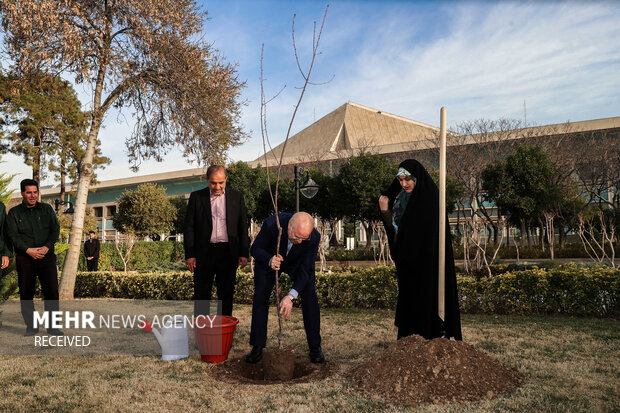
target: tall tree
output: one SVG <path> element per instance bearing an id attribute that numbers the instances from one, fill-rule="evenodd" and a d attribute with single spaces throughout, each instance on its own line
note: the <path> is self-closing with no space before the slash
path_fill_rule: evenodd
<path id="1" fill-rule="evenodd" d="M 256 215 L 260 207 L 262 193 L 265 193 L 264 199 L 270 206 L 271 202 L 267 200 L 268 194 L 266 174 L 266 170 L 259 165 L 255 168 L 251 168 L 247 163 L 240 161 L 230 165 L 226 168 L 227 176 L 227 185 L 243 193 L 247 209 L 248 218 L 261 221 L 266 217 Z"/>
<path id="2" fill-rule="evenodd" d="M 158 236 L 163 233 L 168 233 L 173 230 L 178 210 L 168 198 L 164 187 L 151 183 L 139 185 L 135 190 L 126 190 L 119 199 L 118 210 L 114 217 L 114 228 L 124 235 L 124 240 L 117 236 L 115 243 L 118 253 L 122 260 L 126 271 L 134 244 L 136 240 L 148 236 Z"/>
<path id="3" fill-rule="evenodd" d="M 128 190 L 123 193 L 119 199 L 118 208 L 117 212 L 114 217 L 114 227 L 122 233 L 131 234 L 141 238 L 155 234 L 167 233 L 174 229 L 174 222 L 177 212 L 177 210 L 168 198 L 164 187 L 152 183 L 140 184 L 135 190 Z"/>
<path id="4" fill-rule="evenodd" d="M 67 176 L 75 182 L 77 178 L 77 164 L 81 161 L 86 145 L 87 116 L 81 111 L 81 104 L 72 86 L 62 79 L 40 72 L 20 76 L 13 74 L 0 74 L 0 112 L 1 116 L 0 129 L 8 151 L 22 156 L 26 164 L 33 168 L 33 178 L 39 182 L 46 177 L 45 169 L 56 172 L 61 184 L 60 198 L 64 201 Z M 109 163 L 108 159 L 99 155 L 98 149 L 93 162 L 95 167 Z"/>
<path id="5" fill-rule="evenodd" d="M 497 244 L 500 225 L 500 216 L 495 220 L 491 218 L 495 215 L 494 207 L 484 203 L 485 195 L 482 186 L 482 178 L 481 174 L 486 164 L 503 160 L 514 151 L 515 143 L 519 143 L 519 139 L 528 136 L 528 131 L 522 121 L 511 119 L 500 118 L 496 120 L 484 119 L 463 122 L 455 126 L 455 133 L 451 133 L 448 138 L 447 159 L 448 172 L 461 184 L 465 191 L 460 210 L 471 208 L 472 214 L 486 225 L 490 225 L 493 230 L 493 241 Z M 459 223 L 462 218 L 466 221 L 473 216 L 458 216 Z"/>
<path id="6" fill-rule="evenodd" d="M 358 155 L 349 159 L 341 168 L 338 176 L 342 186 L 342 199 L 346 206 L 346 215 L 361 220 L 367 235 L 366 251 L 371 248 L 371 222 L 381 220 L 378 200 L 382 192 L 388 188 L 395 176 L 397 169 L 397 164 L 385 156 L 363 152 Z"/>
<path id="7" fill-rule="evenodd" d="M 495 201 L 498 207 L 511 213 L 511 219 L 519 220 L 524 235 L 526 224 L 538 220 L 542 220 L 543 214 L 556 208 L 562 203 L 562 186 L 553 179 L 557 174 L 555 165 L 549 160 L 548 156 L 540 147 L 529 144 L 520 145 L 514 154 L 509 156 L 503 161 L 498 161 L 487 165 L 481 174 L 485 196 L 485 200 Z"/>
<path id="8" fill-rule="evenodd" d="M 0 173 L 0 201 L 6 205 L 8 205 L 13 193 L 14 192 L 8 188 L 11 183 L 14 175 L 8 175 L 5 173 Z M 4 162 L 0 160 L 0 163 Z"/>
<path id="9" fill-rule="evenodd" d="M 446 175 L 446 211 L 448 214 L 452 213 L 456 210 L 457 206 L 457 202 L 462 198 L 465 192 L 465 188 L 463 186 L 460 182 L 450 175 Z M 439 170 L 430 169 L 428 170 L 429 174 L 434 182 L 439 187 Z"/>
<path id="10" fill-rule="evenodd" d="M 160 161 L 170 147 L 177 145 L 182 148 L 184 155 L 205 163 L 220 161 L 229 147 L 240 142 L 245 136 L 238 124 L 240 105 L 238 98 L 242 84 L 237 80 L 235 68 L 224 62 L 218 51 L 202 39 L 202 29 L 206 14 L 201 12 L 194 0 L 79 0 L 0 0 L 3 27 L 9 55 L 18 71 L 29 72 L 38 69 L 50 73 L 74 75 L 76 83 L 85 83 L 92 92 L 87 146 L 80 165 L 76 204 L 70 239 L 71 247 L 67 256 L 60 283 L 60 298 L 72 298 L 77 270 L 82 229 L 88 191 L 93 175 L 93 163 L 98 135 L 106 113 L 112 108 L 132 107 L 136 122 L 133 132 L 126 142 L 130 160 L 135 169 L 143 159 L 153 158 Z"/>

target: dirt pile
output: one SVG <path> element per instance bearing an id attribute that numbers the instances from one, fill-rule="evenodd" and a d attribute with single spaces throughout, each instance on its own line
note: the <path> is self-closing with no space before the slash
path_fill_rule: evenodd
<path id="1" fill-rule="evenodd" d="M 472 401 L 484 398 L 490 398 L 509 392 L 523 383 L 525 377 L 514 368 L 506 367 L 494 358 L 464 342 L 439 339 L 427 340 L 419 336 L 411 336 L 399 340 L 365 363 L 351 371 L 349 377 L 358 389 L 370 396 L 378 396 L 394 405 L 416 405 L 422 403 L 442 404 L 452 402 Z"/>

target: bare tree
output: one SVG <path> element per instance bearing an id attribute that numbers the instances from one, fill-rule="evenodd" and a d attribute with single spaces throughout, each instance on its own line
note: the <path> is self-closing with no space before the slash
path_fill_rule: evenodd
<path id="1" fill-rule="evenodd" d="M 578 215 L 579 222 L 577 232 L 590 258 L 596 262 L 603 262 L 608 261 L 610 265 L 614 268 L 616 267 L 615 258 L 615 243 L 616 245 L 615 221 L 606 215 L 600 208 L 592 213 L 583 212 Z M 608 254 L 607 250 L 611 251 Z"/>
<path id="2" fill-rule="evenodd" d="M 494 245 L 501 244 L 500 239 L 502 221 L 496 207 L 489 205 L 486 201 L 486 195 L 482 188 L 482 172 L 488 163 L 502 160 L 513 152 L 516 143 L 532 134 L 520 120 L 502 118 L 497 120 L 480 119 L 461 123 L 454 127 L 454 131 L 448 135 L 448 153 L 447 160 L 448 172 L 466 189 L 463 199 L 458 202 L 459 206 L 457 213 L 457 227 L 462 233 L 462 237 L 465 271 L 472 270 L 469 252 L 470 241 L 478 247 L 475 259 L 476 267 L 480 269 L 484 260 L 480 258 L 487 253 L 481 250 L 484 244 L 481 237 L 483 229 L 489 227 L 489 239 L 492 235 Z"/>
<path id="3" fill-rule="evenodd" d="M 378 244 L 378 253 L 376 250 L 374 255 L 375 263 L 379 264 L 388 265 L 395 265 L 389 249 L 388 238 L 387 233 L 384 226 L 382 222 L 373 221 L 371 225 L 372 225 L 373 238 L 376 233 L 379 241 Z"/>
<path id="4" fill-rule="evenodd" d="M 263 60 L 264 45 L 262 46 L 261 55 L 261 74 L 260 78 L 261 90 L 261 134 L 263 142 L 264 156 L 267 179 L 267 184 L 275 213 L 278 232 L 276 247 L 277 251 L 282 234 L 282 229 L 278 214 L 278 193 L 284 156 L 294 120 L 308 86 L 313 84 L 310 80 L 316 57 L 319 55 L 319 45 L 329 6 L 326 7 L 320 27 L 317 33 L 317 26 L 315 21 L 314 26 L 311 61 L 307 70 L 302 69 L 295 41 L 295 19 L 296 15 L 293 16 L 292 31 L 292 37 L 294 53 L 299 71 L 303 80 L 303 85 L 300 89 L 300 93 L 292 114 L 281 150 L 280 157 L 277 161 L 277 166 L 275 190 L 272 190 L 270 179 L 269 166 L 269 161 L 267 148 L 270 148 L 270 155 L 275 156 L 269 140 L 267 125 L 267 104 L 278 96 L 282 89 L 270 99 L 266 99 L 264 91 Z M 278 348 L 282 348 L 282 336 L 283 328 L 280 310 L 279 271 L 275 272 L 275 297 L 278 319 L 279 330 L 278 337 Z"/>

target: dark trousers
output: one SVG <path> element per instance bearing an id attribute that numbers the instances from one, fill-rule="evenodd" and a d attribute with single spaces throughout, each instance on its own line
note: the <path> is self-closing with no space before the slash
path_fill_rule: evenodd
<path id="1" fill-rule="evenodd" d="M 46 312 L 59 310 L 58 277 L 56 263 L 56 257 L 54 253 L 49 252 L 43 259 L 35 259 L 26 255 L 17 255 L 16 260 L 16 267 L 18 274 L 18 283 L 20 296 L 21 312 L 24 320 L 28 328 L 33 328 L 34 296 L 37 276 L 39 280 L 44 299 L 44 306 Z"/>
<path id="2" fill-rule="evenodd" d="M 255 346 L 265 347 L 267 339 L 267 330 L 269 307 L 269 300 L 275 284 L 275 271 L 271 270 L 267 270 L 257 265 L 255 268 L 254 285 L 255 289 L 253 298 L 252 319 L 250 338 L 250 345 Z M 301 299 L 302 311 L 305 331 L 309 348 L 313 349 L 321 346 L 320 325 L 320 310 L 314 280 L 312 280 L 303 291 L 298 291 L 299 295 L 297 299 Z"/>
<path id="3" fill-rule="evenodd" d="M 87 260 L 87 271 L 98 271 L 98 257 L 90 260 Z"/>
<path id="4" fill-rule="evenodd" d="M 232 316 L 234 290 L 238 263 L 233 260 L 227 243 L 210 244 L 206 254 L 197 258 L 197 264 L 194 274 L 194 285 L 195 315 L 203 315 L 210 314 L 208 303 L 206 301 L 212 299 L 212 290 L 214 278 L 215 282 L 218 300 L 222 301 L 222 315 Z"/>

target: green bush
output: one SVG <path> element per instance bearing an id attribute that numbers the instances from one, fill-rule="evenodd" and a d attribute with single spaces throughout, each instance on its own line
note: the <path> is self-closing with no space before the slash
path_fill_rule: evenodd
<path id="1" fill-rule="evenodd" d="M 554 258 L 590 258 L 584 248 L 581 242 L 567 244 L 561 249 L 557 244 L 554 249 Z M 543 252 L 540 246 L 534 246 L 532 247 L 519 247 L 519 259 L 546 259 L 550 258 L 550 252 L 548 246 Z M 496 256 L 500 259 L 517 259 L 517 248 L 513 245 L 508 246 L 503 245 Z M 453 247 L 455 259 L 463 259 L 463 249 L 462 244 L 453 243 Z M 486 253 L 492 255 L 495 247 L 492 245 L 486 245 Z M 470 257 L 473 258 L 476 253 L 476 247 L 470 247 Z M 605 246 L 607 253 L 611 253 L 610 246 Z"/>
<path id="2" fill-rule="evenodd" d="M 585 267 L 571 264 L 547 269 L 535 268 L 523 271 L 507 272 L 488 278 L 458 275 L 457 279 L 461 312 L 466 313 L 509 314 L 557 314 L 617 318 L 620 293 L 620 270 L 602 266 Z M 342 308 L 376 308 L 391 309 L 395 308 L 397 289 L 394 267 L 380 267 L 371 268 L 348 268 L 335 270 L 329 273 L 316 273 L 317 293 L 321 307 Z M 146 299 L 191 300 L 193 291 L 193 275 L 186 271 L 181 272 L 124 274 L 120 272 L 79 273 L 76 282 L 75 297 L 104 297 Z M 253 274 L 239 271 L 237 275 L 235 303 L 251 304 L 253 295 Z M 280 274 L 281 291 L 288 291 L 292 284 L 288 274 Z"/>
<path id="3" fill-rule="evenodd" d="M 18 290 L 18 279 L 16 270 L 15 265 L 15 259 L 11 258 L 9 266 L 3 270 L 0 268 L 0 303 L 15 295 Z"/>
<path id="4" fill-rule="evenodd" d="M 180 271 L 185 269 L 183 244 L 179 242 L 167 241 L 142 241 L 135 244 L 127 270 L 144 272 L 163 271 Z M 351 250 L 340 248 L 330 248 L 326 257 L 327 261 L 374 261 L 375 253 L 373 249 L 366 251 L 362 248 Z M 104 242 L 101 246 L 101 251 L 99 261 L 99 271 L 114 271 L 123 270 L 123 264 L 114 243 Z M 580 243 L 572 243 L 561 249 L 556 247 L 555 258 L 589 258 Z M 519 248 L 520 259 L 544 259 L 549 258 L 548 248 L 544 254 L 539 247 L 526 248 Z M 516 251 L 514 246 L 502 246 L 498 255 L 498 259 L 516 259 Z M 59 261 L 59 269 L 63 267 L 68 244 L 57 243 L 56 250 Z M 80 254 L 78 270 L 85 271 L 87 267 L 82 244 Z M 462 259 L 462 245 L 454 245 L 455 259 Z M 475 257 L 475 248 L 472 248 L 470 257 Z M 477 276 L 487 276 L 485 270 Z M 491 253 L 491 247 L 487 248 Z"/>
<path id="5" fill-rule="evenodd" d="M 358 249 L 349 250 L 342 248 L 329 248 L 328 252 L 326 256 L 326 260 L 331 261 L 352 261 L 375 260 L 373 248 L 368 251 L 362 248 Z"/>
<path id="6" fill-rule="evenodd" d="M 149 271 L 179 269 L 184 268 L 184 253 L 183 244 L 179 242 L 167 241 L 141 241 L 135 243 L 127 269 L 131 271 Z M 102 242 L 98 266 L 100 271 L 112 271 L 124 269 L 123 263 L 117 251 L 114 243 L 110 242 Z M 56 244 L 56 249 L 58 256 L 59 268 L 63 267 L 66 256 L 67 244 Z M 87 269 L 86 262 L 83 252 L 83 243 L 80 250 L 80 255 L 78 267 L 78 271 L 84 271 Z"/>

